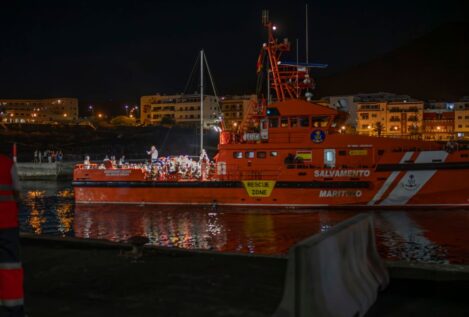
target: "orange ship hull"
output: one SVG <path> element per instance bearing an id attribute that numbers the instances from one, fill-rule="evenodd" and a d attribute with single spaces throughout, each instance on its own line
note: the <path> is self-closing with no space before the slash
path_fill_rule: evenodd
<path id="1" fill-rule="evenodd" d="M 469 169 L 466 163 L 451 162 L 451 157 L 446 162 L 423 166 L 418 164 L 389 164 L 379 165 L 374 169 L 301 169 L 307 180 L 292 178 L 290 169 L 274 180 L 262 176 L 258 179 L 228 180 L 224 179 L 201 181 L 177 180 L 153 181 L 145 180 L 143 171 L 139 169 L 130 169 L 92 170 L 76 169 L 74 181 L 75 199 L 77 203 L 165 204 L 170 205 L 177 204 L 253 206 L 322 207 L 364 206 L 373 208 L 411 206 L 447 206 L 462 207 L 469 206 L 469 192 L 467 182 L 469 178 Z M 400 155 L 406 157 L 419 155 L 408 152 Z"/>
<path id="2" fill-rule="evenodd" d="M 218 188 L 214 189 L 186 187 L 172 188 L 156 188 L 152 187 L 130 188 L 75 187 L 75 195 L 76 203 L 95 203 L 152 204 L 173 205 L 177 204 L 184 205 L 214 205 L 212 204 L 239 206 L 268 206 L 291 207 L 338 207 L 353 206 L 380 207 L 394 207 L 413 206 L 417 207 L 440 206 L 469 207 L 469 202 L 466 190 L 461 189 L 456 192 L 450 192 L 438 193 L 438 198 L 431 192 L 418 194 L 412 200 L 402 204 L 369 204 L 375 192 L 369 191 L 364 192 L 361 198 L 342 197 L 338 198 L 327 198 L 321 197 L 321 189 L 276 189 L 270 198 L 257 198 L 249 197 L 243 188 L 229 189 Z"/>

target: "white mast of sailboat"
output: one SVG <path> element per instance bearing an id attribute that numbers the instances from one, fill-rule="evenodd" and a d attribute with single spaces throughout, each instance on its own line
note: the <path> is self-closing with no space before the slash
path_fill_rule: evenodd
<path id="1" fill-rule="evenodd" d="M 202 153 L 204 145 L 203 138 L 204 118 L 204 88 L 204 79 L 203 75 L 204 71 L 204 52 L 202 49 L 200 52 L 200 153 Z"/>

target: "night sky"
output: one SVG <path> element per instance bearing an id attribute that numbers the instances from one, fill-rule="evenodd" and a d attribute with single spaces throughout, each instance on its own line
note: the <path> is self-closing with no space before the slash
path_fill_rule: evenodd
<path id="1" fill-rule="evenodd" d="M 24 0 L 19 1 L 1 1 L 0 9 L 0 98 L 42 98 L 59 96 L 79 98 L 82 104 L 110 104 L 137 103 L 141 95 L 157 93 L 177 93 L 183 90 L 200 48 L 205 50 L 220 94 L 249 93 L 255 90 L 255 66 L 260 46 L 266 37 L 261 24 L 261 9 L 270 9 L 271 20 L 279 27 L 279 38 L 287 37 L 294 43 L 297 37 L 300 41 L 300 57 L 304 58 L 305 1 L 168 1 L 108 1 L 88 0 L 72 1 Z M 465 1 L 412 1 L 408 0 L 380 1 L 348 1 L 318 0 L 309 2 L 310 34 L 310 60 L 329 64 L 330 68 L 316 76 L 327 76 L 377 57 L 418 37 L 445 23 L 467 21 Z"/>

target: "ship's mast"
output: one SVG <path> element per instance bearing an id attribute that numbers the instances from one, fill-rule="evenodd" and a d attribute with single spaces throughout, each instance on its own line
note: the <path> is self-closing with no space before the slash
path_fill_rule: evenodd
<path id="1" fill-rule="evenodd" d="M 204 118 L 204 79 L 203 75 L 204 71 L 204 52 L 202 49 L 200 52 L 200 105 L 200 152 L 201 154 L 204 146 L 203 138 Z"/>
<path id="2" fill-rule="evenodd" d="M 324 68 L 328 65 L 316 64 L 308 64 L 309 60 L 308 55 L 306 63 L 292 62 L 287 62 L 281 61 L 281 57 L 285 52 L 289 52 L 292 46 L 287 38 L 280 42 L 275 38 L 274 34 L 277 28 L 269 19 L 269 14 L 267 10 L 263 10 L 262 15 L 262 22 L 268 33 L 268 41 L 263 44 L 260 55 L 259 60 L 263 60 L 261 57 L 266 53 L 268 60 L 268 64 L 266 68 L 268 85 L 268 91 L 267 98 L 269 103 L 271 102 L 269 90 L 271 86 L 275 93 L 276 101 L 280 102 L 289 99 L 301 99 L 303 91 L 314 87 L 314 84 L 309 75 L 309 68 L 315 67 Z M 306 49 L 308 52 L 308 44 L 306 44 Z"/>

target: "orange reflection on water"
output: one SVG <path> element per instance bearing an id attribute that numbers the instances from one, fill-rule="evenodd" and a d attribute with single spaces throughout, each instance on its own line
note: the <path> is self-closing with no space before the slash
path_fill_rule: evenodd
<path id="1" fill-rule="evenodd" d="M 28 199 L 43 198 L 45 194 L 45 191 L 35 190 L 31 190 L 27 192 L 27 197 Z"/>
<path id="2" fill-rule="evenodd" d="M 196 208 L 184 206 L 124 206 L 94 205 L 90 206 L 78 205 L 76 209 L 74 227 L 75 236 L 87 238 L 106 239 L 114 241 L 124 241 L 132 236 L 145 235 L 150 239 L 150 244 L 168 247 L 176 247 L 194 249 L 209 249 L 221 251 L 266 254 L 285 254 L 293 244 L 334 224 L 351 216 L 351 213 L 337 213 L 326 216 L 318 212 L 312 212 L 276 211 L 253 209 L 234 209 L 213 211 L 203 207 Z"/>
<path id="3" fill-rule="evenodd" d="M 160 246 L 261 254 L 286 254 L 291 246 L 310 236 L 327 230 L 336 224 L 359 213 L 354 210 L 302 210 L 243 208 L 220 208 L 214 211 L 207 207 L 176 206 L 90 206 L 78 205 L 76 209 L 74 227 L 75 235 L 79 237 L 103 239 L 122 241 L 136 235 L 146 235 L 150 240 L 150 244 Z M 391 260 L 403 260 L 436 263 L 454 263 L 469 264 L 469 235 L 465 230 L 469 225 L 469 211 L 463 210 L 413 210 L 411 211 L 370 211 L 374 220 L 378 249 L 382 257 Z"/>
<path id="4" fill-rule="evenodd" d="M 28 221 L 35 234 L 41 234 L 42 232 L 42 224 L 46 222 L 46 218 L 44 216 L 44 211 L 41 211 L 33 207 L 31 210 Z"/>
<path id="5" fill-rule="evenodd" d="M 63 236 L 71 230 L 74 219 L 72 204 L 70 203 L 61 203 L 56 205 L 56 215 L 59 221 L 58 231 L 63 234 Z"/>
<path id="6" fill-rule="evenodd" d="M 57 192 L 57 197 L 62 198 L 72 198 L 74 195 L 74 193 L 72 189 L 64 189 Z"/>

